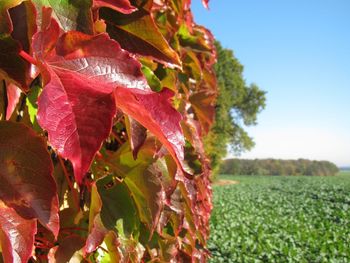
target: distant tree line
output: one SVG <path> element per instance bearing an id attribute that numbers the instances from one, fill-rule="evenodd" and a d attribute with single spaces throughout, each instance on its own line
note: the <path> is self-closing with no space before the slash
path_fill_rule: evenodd
<path id="1" fill-rule="evenodd" d="M 220 168 L 220 174 L 245 175 L 297 175 L 320 176 L 325 176 L 334 175 L 339 172 L 338 168 L 334 163 L 327 161 L 315 161 L 304 159 L 292 160 L 270 159 L 256 159 L 252 160 L 248 159 L 226 159 L 222 164 Z"/>

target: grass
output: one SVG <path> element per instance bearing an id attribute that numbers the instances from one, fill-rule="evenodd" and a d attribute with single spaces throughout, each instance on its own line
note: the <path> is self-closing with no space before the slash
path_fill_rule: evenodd
<path id="1" fill-rule="evenodd" d="M 211 262 L 350 262 L 350 172 L 343 172 L 334 177 L 278 176 L 223 176 L 219 178 L 236 180 L 241 183 L 235 185 L 219 186 L 214 186 L 214 208 L 211 219 L 211 237 L 209 241 L 209 248 L 212 254 Z"/>

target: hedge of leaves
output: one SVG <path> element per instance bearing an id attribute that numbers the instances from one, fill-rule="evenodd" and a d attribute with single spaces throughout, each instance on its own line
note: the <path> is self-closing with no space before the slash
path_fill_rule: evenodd
<path id="1" fill-rule="evenodd" d="M 189 0 L 1 0 L 0 5 L 0 207 L 0 242 L 4 262 L 67 262 L 72 259 L 83 262 L 204 262 L 208 256 L 206 248 L 209 216 L 212 208 L 208 161 L 203 150 L 202 138 L 208 131 L 214 116 L 213 106 L 216 95 L 216 81 L 212 68 L 216 58 L 212 35 L 208 30 L 194 23 Z M 206 8 L 209 0 L 203 0 Z"/>
<path id="2" fill-rule="evenodd" d="M 208 245 L 213 257 L 210 262 L 321 262 L 350 262 L 350 173 L 346 175 L 331 177 L 282 177 L 260 176 L 250 177 L 238 176 L 230 177 L 241 182 L 237 185 L 219 186 L 214 188 L 214 196 L 213 200 L 214 206 L 211 222 L 211 237 Z"/>

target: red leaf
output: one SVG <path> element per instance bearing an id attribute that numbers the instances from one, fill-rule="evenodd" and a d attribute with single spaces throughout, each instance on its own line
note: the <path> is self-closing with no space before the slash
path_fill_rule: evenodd
<path id="1" fill-rule="evenodd" d="M 168 100 L 172 95 L 171 91 L 165 90 L 161 93 L 152 92 L 142 74 L 139 62 L 132 58 L 127 52 L 122 50 L 117 42 L 110 40 L 106 34 L 91 36 L 76 32 L 69 32 L 60 37 L 53 50 L 54 43 L 50 40 L 58 36 L 58 25 L 53 19 L 50 28 L 35 35 L 34 44 L 36 54 L 45 64 L 41 66 L 45 81 L 45 87 L 38 101 L 38 120 L 40 125 L 48 131 L 50 144 L 65 158 L 70 159 L 73 163 L 76 180 L 80 183 L 88 170 L 94 156 L 99 149 L 103 141 L 109 135 L 115 110 L 114 99 L 111 94 L 114 88 L 117 87 L 115 93 L 118 107 L 135 119 L 159 137 L 160 141 L 165 145 L 181 167 L 183 163 L 183 149 L 184 141 L 180 125 L 181 115 L 173 108 Z"/>
<path id="2" fill-rule="evenodd" d="M 21 50 L 20 44 L 10 36 L 6 36 L 1 38 L 0 39 L 0 79 L 4 78 L 9 81 L 14 83 L 25 91 L 27 90 L 30 82 L 29 72 L 30 64 L 24 60 L 22 58 L 19 54 Z"/>
<path id="3" fill-rule="evenodd" d="M 138 158 L 137 157 L 138 152 L 145 141 L 147 136 L 147 129 L 138 122 L 133 119 L 134 118 L 129 117 L 127 122 L 127 130 L 129 134 L 130 146 L 132 150 L 134 159 Z"/>
<path id="4" fill-rule="evenodd" d="M 84 240 L 81 236 L 73 234 L 66 237 L 60 240 L 59 245 L 58 247 L 53 247 L 49 253 L 49 263 L 53 263 L 68 262 L 70 261 L 76 251 L 80 250 L 84 245 Z"/>
<path id="5" fill-rule="evenodd" d="M 34 237 L 37 231 L 36 220 L 34 219 L 27 220 L 18 215 L 15 210 L 6 206 L 0 199 L 0 243 L 2 250 L 2 254 L 5 262 L 22 263 L 27 263 L 32 254 L 34 247 Z"/>
<path id="6" fill-rule="evenodd" d="M 36 21 L 36 12 L 35 7 L 33 3 L 29 1 L 25 1 L 17 6 L 9 10 L 10 15 L 13 26 L 13 31 L 11 32 L 11 36 L 20 43 L 23 50 L 28 53 L 31 53 L 31 43 L 32 37 L 37 30 Z"/>
<path id="7" fill-rule="evenodd" d="M 7 93 L 7 97 L 8 103 L 6 111 L 6 120 L 8 120 L 10 119 L 12 114 L 15 109 L 18 102 L 21 94 L 21 90 L 15 85 L 11 83 L 6 87 Z"/>
<path id="8" fill-rule="evenodd" d="M 203 6 L 207 9 L 209 9 L 209 0 L 202 0 L 202 2 Z"/>
<path id="9" fill-rule="evenodd" d="M 108 232 L 108 231 L 103 225 L 100 215 L 97 215 L 94 219 L 92 228 L 86 241 L 86 244 L 84 249 L 84 253 L 91 253 L 96 250 L 99 245 L 101 245 L 104 239 Z"/>
<path id="10" fill-rule="evenodd" d="M 209 90 L 202 90 L 202 91 L 195 93 L 192 94 L 189 99 L 191 103 L 193 108 L 205 134 L 209 133 L 209 129 L 212 124 L 214 120 L 215 114 L 215 110 L 214 106 L 216 97 L 217 96 L 216 92 Z"/>
<path id="11" fill-rule="evenodd" d="M 137 10 L 135 7 L 130 4 L 129 0 L 94 0 L 93 5 L 95 7 L 107 7 L 115 10 L 124 14 L 129 14 Z"/>
<path id="12" fill-rule="evenodd" d="M 46 86 L 38 100 L 38 113 L 37 118 L 40 125 L 48 132 L 50 144 L 57 150 L 62 157 L 67 158 L 72 162 L 74 169 L 74 174 L 78 183 L 81 184 L 84 177 L 90 166 L 95 154 L 100 148 L 102 143 L 108 136 L 110 132 L 112 124 L 112 119 L 115 114 L 115 108 L 113 98 L 108 91 L 108 86 L 99 85 L 96 81 L 91 81 L 86 77 L 84 78 L 67 70 L 57 68 L 53 70 L 50 69 L 51 80 Z"/>
<path id="13" fill-rule="evenodd" d="M 134 89 L 129 89 L 118 87 L 115 91 L 115 98 L 117 107 L 130 116 L 139 122 L 157 136 L 157 137 L 164 145 L 180 167 L 185 170 L 183 149 L 184 145 L 184 137 L 179 123 L 182 118 L 179 112 L 174 109 L 169 101 L 173 94 L 171 90 L 165 88 L 159 93 Z"/>
<path id="14" fill-rule="evenodd" d="M 50 29 L 36 35 L 35 44 L 37 54 L 46 65 L 41 66 L 45 77 L 45 87 L 38 101 L 38 120 L 40 125 L 48 131 L 50 144 L 60 153 L 62 157 L 70 159 L 73 164 L 75 177 L 77 181 L 81 183 L 95 155 L 110 132 L 112 124 L 112 119 L 116 111 L 114 99 L 112 93 L 113 87 L 118 85 L 142 89 L 148 89 L 146 80 L 142 76 L 139 63 L 126 52 L 122 50 L 117 43 L 104 34 L 95 36 L 91 36 L 76 32 L 70 32 L 63 35 L 56 44 L 56 49 L 50 50 L 45 46 L 52 46 L 52 42 L 45 40 L 58 35 L 57 24 L 53 19 Z"/>
<path id="15" fill-rule="evenodd" d="M 0 199 L 9 207 L 14 208 L 19 215 L 26 219 L 31 219 L 36 218 L 57 237 L 59 229 L 58 206 L 58 199 L 56 191 L 56 185 L 52 175 L 53 169 L 49 153 L 48 153 L 46 144 L 43 139 L 36 135 L 34 131 L 22 124 L 3 121 L 0 124 L 0 144 L 1 148 L 0 155 Z"/>

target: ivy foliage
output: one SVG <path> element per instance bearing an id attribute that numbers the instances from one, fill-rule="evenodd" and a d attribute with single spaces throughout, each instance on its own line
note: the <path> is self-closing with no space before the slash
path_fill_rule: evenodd
<path id="1" fill-rule="evenodd" d="M 209 160 L 204 153 L 203 139 L 213 121 L 215 99 L 217 94 L 215 73 L 213 67 L 216 61 L 214 39 L 210 32 L 194 22 L 190 8 L 191 0 L 85 0 L 77 1 L 55 0 L 5 0 L 0 3 L 0 157 L 0 238 L 1 256 L 5 262 L 100 262 L 204 262 L 209 255 L 206 248 L 209 231 L 209 216 L 212 209 Z M 208 7 L 208 0 L 203 0 L 204 7 Z"/>

